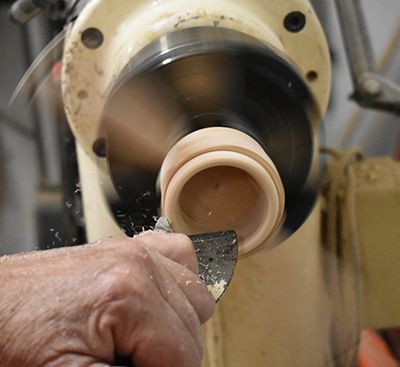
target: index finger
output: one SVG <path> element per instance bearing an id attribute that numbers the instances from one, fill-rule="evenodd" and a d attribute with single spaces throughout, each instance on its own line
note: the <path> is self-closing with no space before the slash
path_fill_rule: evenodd
<path id="1" fill-rule="evenodd" d="M 150 247 L 164 256 L 186 267 L 196 274 L 199 272 L 199 268 L 195 249 L 192 242 L 188 236 L 178 233 L 161 233 L 148 231 L 135 237 L 132 240 L 141 242 L 140 243 L 144 246 Z"/>

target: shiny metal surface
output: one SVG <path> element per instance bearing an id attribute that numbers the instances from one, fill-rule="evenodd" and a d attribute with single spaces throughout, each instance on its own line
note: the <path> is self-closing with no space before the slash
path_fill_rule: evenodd
<path id="1" fill-rule="evenodd" d="M 199 267 L 199 277 L 205 283 L 212 294 L 216 302 L 220 300 L 230 283 L 234 274 L 238 259 L 238 237 L 235 231 L 229 230 L 211 233 L 197 234 L 189 236 L 195 249 Z M 160 232 L 170 232 L 171 228 L 169 220 L 162 215 L 157 221 L 153 230 Z"/>
<path id="2" fill-rule="evenodd" d="M 155 41 L 139 53 L 127 66 L 111 92 L 103 114 L 103 120 L 98 136 L 106 138 L 106 154 L 113 182 L 123 202 L 134 202 L 148 193 L 155 197 L 157 176 L 166 153 L 180 138 L 193 131 L 212 126 L 232 127 L 248 134 L 259 142 L 276 165 L 284 184 L 287 197 L 285 235 L 289 235 L 301 225 L 311 210 L 317 193 L 317 168 L 314 143 L 315 135 L 313 119 L 317 118 L 314 101 L 304 81 L 290 61 L 267 45 L 243 33 L 222 28 L 200 27 L 173 32 Z"/>
<path id="3" fill-rule="evenodd" d="M 190 237 L 196 250 L 196 254 L 199 265 L 199 277 L 207 286 L 210 291 L 213 295 L 216 302 L 220 300 L 230 283 L 234 274 L 238 258 L 238 239 L 235 231 L 221 231 L 221 232 L 193 235 Z"/>

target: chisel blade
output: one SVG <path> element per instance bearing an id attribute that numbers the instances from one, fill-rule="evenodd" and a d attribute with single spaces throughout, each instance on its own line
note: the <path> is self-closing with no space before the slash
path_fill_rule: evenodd
<path id="1" fill-rule="evenodd" d="M 210 233 L 189 236 L 192 241 L 195 248 L 199 266 L 199 276 L 205 283 L 218 303 L 230 283 L 235 270 L 238 258 L 238 239 L 235 231 L 225 231 Z"/>

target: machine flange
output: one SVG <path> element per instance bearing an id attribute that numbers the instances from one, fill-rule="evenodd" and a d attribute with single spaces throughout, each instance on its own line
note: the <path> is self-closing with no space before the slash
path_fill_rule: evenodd
<path id="1" fill-rule="evenodd" d="M 293 62 L 272 47 L 246 34 L 229 29 L 208 27 L 197 27 L 176 31 L 161 37 L 143 49 L 125 68 L 110 92 L 98 134 L 99 141 L 105 141 L 107 161 L 114 185 L 125 207 L 133 208 L 144 198 L 153 198 L 153 205 L 157 203 L 156 181 L 164 158 L 173 145 L 182 137 L 196 130 L 214 126 L 230 127 L 242 131 L 256 140 L 265 150 L 277 167 L 285 188 L 286 204 L 285 237 L 297 229 L 309 214 L 317 194 L 316 127 L 319 121 L 316 105 L 304 79 L 300 76 Z M 117 205 L 117 211 L 121 214 L 121 206 Z"/>

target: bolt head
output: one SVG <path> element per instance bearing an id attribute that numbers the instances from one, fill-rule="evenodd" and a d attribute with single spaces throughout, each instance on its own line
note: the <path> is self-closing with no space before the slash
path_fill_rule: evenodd
<path id="1" fill-rule="evenodd" d="M 380 81 L 377 80 L 372 78 L 367 78 L 369 79 L 364 80 L 362 84 L 362 88 L 364 93 L 370 96 L 374 96 L 373 97 L 380 95 L 382 92 L 382 86 L 380 82 Z"/>

